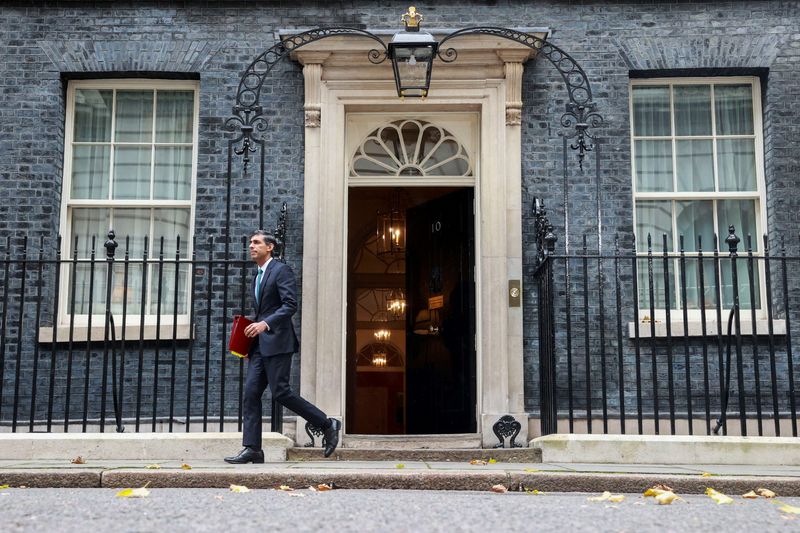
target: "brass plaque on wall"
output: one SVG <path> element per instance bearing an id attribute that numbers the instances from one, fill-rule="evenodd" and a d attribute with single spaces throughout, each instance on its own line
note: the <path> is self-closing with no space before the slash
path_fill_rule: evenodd
<path id="1" fill-rule="evenodd" d="M 509 280 L 508 287 L 509 307 L 521 307 L 521 280 Z"/>

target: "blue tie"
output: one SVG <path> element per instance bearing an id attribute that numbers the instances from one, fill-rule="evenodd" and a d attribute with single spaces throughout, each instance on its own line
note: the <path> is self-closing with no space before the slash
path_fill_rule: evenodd
<path id="1" fill-rule="evenodd" d="M 255 296 L 257 305 L 259 302 L 259 298 L 260 286 L 263 273 L 263 269 L 259 268 L 258 274 L 256 279 Z"/>

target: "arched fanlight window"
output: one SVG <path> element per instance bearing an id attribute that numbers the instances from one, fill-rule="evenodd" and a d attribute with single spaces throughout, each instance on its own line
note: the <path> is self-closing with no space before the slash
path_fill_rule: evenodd
<path id="1" fill-rule="evenodd" d="M 351 161 L 350 170 L 352 176 L 473 176 L 473 170 L 469 155 L 465 147 L 447 130 L 435 124 L 419 120 L 396 120 L 373 131 L 359 146 Z"/>

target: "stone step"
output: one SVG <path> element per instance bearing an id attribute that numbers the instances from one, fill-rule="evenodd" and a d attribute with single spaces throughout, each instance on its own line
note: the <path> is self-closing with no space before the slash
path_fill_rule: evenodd
<path id="1" fill-rule="evenodd" d="M 367 448 L 352 448 L 340 447 L 326 460 L 359 461 L 430 461 L 439 462 L 448 461 L 456 463 L 468 463 L 472 460 L 486 460 L 492 459 L 502 463 L 530 463 L 541 462 L 541 451 L 533 448 L 463 449 L 425 449 L 421 448 L 391 449 Z M 287 448 L 287 461 L 315 461 L 324 460 L 321 448 L 299 447 Z"/>

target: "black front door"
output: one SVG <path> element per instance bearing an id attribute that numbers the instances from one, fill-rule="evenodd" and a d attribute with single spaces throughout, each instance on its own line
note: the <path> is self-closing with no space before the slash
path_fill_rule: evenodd
<path id="1" fill-rule="evenodd" d="M 407 315 L 407 434 L 475 433 L 476 429 L 476 397 L 474 239 L 474 188 L 463 188 L 409 209 L 407 215 L 407 246 L 406 269 L 409 311 Z"/>

